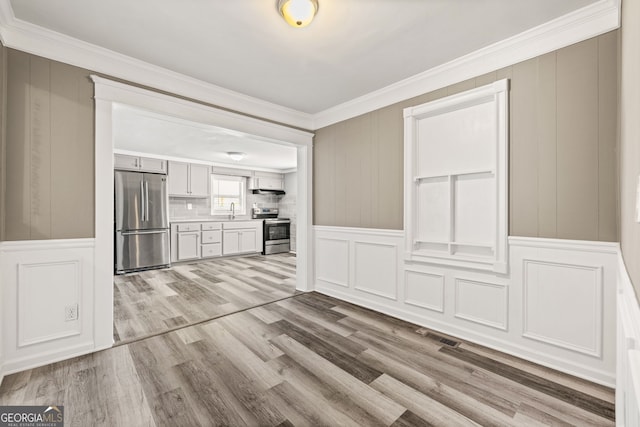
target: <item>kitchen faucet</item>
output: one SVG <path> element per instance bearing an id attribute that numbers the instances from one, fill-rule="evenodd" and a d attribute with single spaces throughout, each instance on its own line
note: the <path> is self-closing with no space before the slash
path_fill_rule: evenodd
<path id="1" fill-rule="evenodd" d="M 230 205 L 231 212 L 230 217 L 230 218 L 232 221 L 235 217 L 235 204 L 233 201 Z"/>

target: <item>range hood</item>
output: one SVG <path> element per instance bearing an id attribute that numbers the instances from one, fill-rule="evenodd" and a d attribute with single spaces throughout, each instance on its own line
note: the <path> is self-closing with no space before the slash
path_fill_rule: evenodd
<path id="1" fill-rule="evenodd" d="M 254 194 L 269 195 L 284 195 L 286 194 L 284 190 L 270 189 L 252 189 L 252 193 Z"/>
<path id="2" fill-rule="evenodd" d="M 253 194 L 272 195 L 285 195 L 284 186 L 284 182 L 282 178 L 278 177 L 253 177 L 248 179 L 248 189 L 252 191 Z"/>

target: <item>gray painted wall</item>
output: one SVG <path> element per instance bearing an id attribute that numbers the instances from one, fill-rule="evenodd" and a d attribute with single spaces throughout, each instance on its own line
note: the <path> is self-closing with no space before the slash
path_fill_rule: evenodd
<path id="1" fill-rule="evenodd" d="M 314 224 L 395 229 L 402 229 L 403 203 L 402 161 L 403 145 L 402 109 L 507 77 L 511 79 L 510 230 L 511 235 L 603 240 L 618 240 L 616 147 L 618 32 L 613 32 L 534 59 L 402 102 L 317 131 L 314 149 Z M 6 151 L 2 169 L 6 180 L 4 227 L 4 240 L 92 237 L 94 232 L 93 86 L 88 78 L 89 71 L 7 48 Z"/>
<path id="2" fill-rule="evenodd" d="M 510 78 L 510 234 L 521 236 L 613 241 L 618 240 L 616 140 L 617 136 L 618 52 L 618 32 L 614 31 L 545 55 L 317 130 L 314 142 L 314 224 L 321 225 L 392 229 L 403 229 L 403 108 L 420 104 L 504 78 Z"/>
<path id="3" fill-rule="evenodd" d="M 621 93 L 620 97 L 621 113 L 620 148 L 621 224 L 621 246 L 626 267 L 636 291 L 636 295 L 640 295 L 640 225 L 635 220 L 636 189 L 640 170 L 640 54 L 640 23 L 637 18 L 640 14 L 640 2 L 636 0 L 625 0 L 622 5 L 621 56 Z"/>
<path id="4" fill-rule="evenodd" d="M 5 163 L 4 167 L 6 179 L 4 234 L 4 240 L 20 240 L 94 237 L 94 120 L 93 83 L 88 79 L 89 71 L 7 48 L 7 114 Z"/>

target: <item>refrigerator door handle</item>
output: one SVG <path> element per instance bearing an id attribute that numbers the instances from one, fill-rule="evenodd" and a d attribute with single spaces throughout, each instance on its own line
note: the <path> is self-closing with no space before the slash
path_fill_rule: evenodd
<path id="1" fill-rule="evenodd" d="M 144 199 L 145 201 L 144 194 L 144 181 L 140 181 L 140 207 L 141 217 L 141 221 L 145 221 L 145 206 Z"/>
<path id="2" fill-rule="evenodd" d="M 168 230 L 152 230 L 150 231 L 141 231 L 125 232 L 121 232 L 122 236 L 139 235 L 157 234 L 168 233 Z"/>
<path id="3" fill-rule="evenodd" d="M 146 221 L 149 221 L 149 188 L 148 181 L 144 181 L 145 189 L 145 209 Z"/>

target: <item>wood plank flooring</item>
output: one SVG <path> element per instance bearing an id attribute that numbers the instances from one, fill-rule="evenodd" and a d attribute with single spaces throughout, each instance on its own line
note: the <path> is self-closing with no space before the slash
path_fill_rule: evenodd
<path id="1" fill-rule="evenodd" d="M 257 255 L 248 257 L 218 258 L 176 265 L 171 268 L 114 276 L 114 342 L 124 343 L 165 332 L 284 298 L 295 294 L 296 255 L 284 253 L 265 256 Z"/>
<path id="2" fill-rule="evenodd" d="M 614 394 L 612 390 L 491 350 L 316 293 L 296 295 L 282 300 L 89 355 L 8 376 L 0 388 L 0 405 L 65 405 L 66 425 L 153 426 L 421 426 L 614 426 Z"/>

